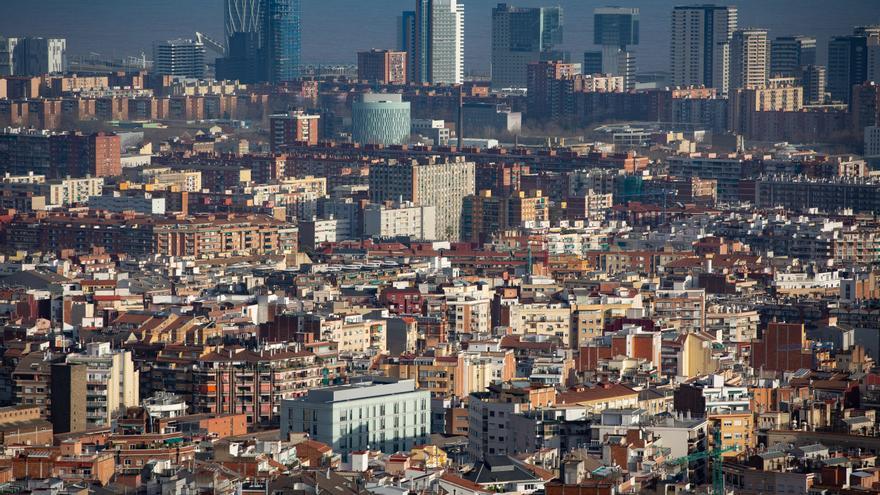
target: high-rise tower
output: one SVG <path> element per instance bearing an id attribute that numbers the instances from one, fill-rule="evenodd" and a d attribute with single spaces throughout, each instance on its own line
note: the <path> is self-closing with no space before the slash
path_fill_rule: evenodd
<path id="1" fill-rule="evenodd" d="M 563 15 L 561 7 L 526 8 L 516 7 L 505 4 L 500 4 L 492 10 L 491 80 L 494 88 L 524 88 L 527 84 L 527 69 L 530 62 L 559 58 L 553 48 L 562 43 L 563 25 Z"/>
<path id="2" fill-rule="evenodd" d="M 410 68 L 410 80 L 417 82 L 455 84 L 463 82 L 464 72 L 464 6 L 457 0 L 415 0 L 415 11 L 405 11 L 400 18 L 399 31 L 400 48 L 408 53 L 408 64 Z"/>
<path id="3" fill-rule="evenodd" d="M 632 88 L 635 84 L 636 60 L 632 47 L 639 44 L 639 8 L 602 7 L 594 10 L 594 44 L 601 48 L 597 51 L 587 51 L 584 56 L 584 73 L 591 73 L 599 72 L 623 77 L 625 87 Z"/>
<path id="4" fill-rule="evenodd" d="M 670 62 L 671 64 L 672 84 L 676 86 L 699 86 L 714 87 L 722 94 L 726 94 L 728 89 L 728 73 L 729 45 L 733 32 L 737 27 L 738 12 L 736 6 L 700 5 L 678 6 L 674 8 L 672 18 Z"/>
<path id="5" fill-rule="evenodd" d="M 267 79 L 271 82 L 280 82 L 292 80 L 300 76 L 301 33 L 301 0 L 266 0 L 263 29 L 263 37 L 265 41 L 263 47 Z"/>

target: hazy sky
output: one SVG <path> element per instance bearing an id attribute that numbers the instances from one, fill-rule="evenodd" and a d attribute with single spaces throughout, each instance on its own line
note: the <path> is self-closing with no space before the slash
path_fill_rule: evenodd
<path id="1" fill-rule="evenodd" d="M 222 0 L 0 0 L 0 35 L 38 35 L 67 37 L 69 54 L 75 55 L 93 52 L 112 55 L 136 55 L 143 51 L 149 56 L 152 41 L 177 37 L 192 37 L 197 30 L 220 39 L 222 35 Z M 303 60 L 308 63 L 354 63 L 356 50 L 374 47 L 394 47 L 396 34 L 395 19 L 401 10 L 413 8 L 411 0 L 303 0 Z M 825 60 L 827 39 L 832 35 L 849 33 L 854 25 L 880 23 L 880 0 L 745 0 L 731 3 L 739 7 L 740 26 L 770 28 L 770 35 L 808 34 L 818 37 L 820 62 Z M 565 9 L 565 49 L 570 50 L 575 60 L 580 60 L 582 51 L 591 47 L 593 9 L 598 6 L 613 5 L 641 8 L 641 44 L 638 48 L 638 63 L 641 70 L 668 69 L 668 33 L 672 6 L 703 1 L 639 0 L 616 2 L 604 0 L 510 0 L 511 4 L 525 6 L 558 5 Z M 465 0 L 466 20 L 466 69 L 488 70 L 491 7 L 499 2 L 490 0 Z"/>

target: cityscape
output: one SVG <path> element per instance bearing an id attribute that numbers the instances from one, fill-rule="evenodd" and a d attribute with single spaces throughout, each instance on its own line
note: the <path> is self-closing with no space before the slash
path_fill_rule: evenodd
<path id="1" fill-rule="evenodd" d="M 856 495 L 880 492 L 880 4 L 870 0 L 697 3 L 675 0 L 590 1 L 378 0 L 158 0 L 149 12 L 143 2 L 10 2 L 0 14 L 0 123 L 0 493 L 44 495 Z"/>

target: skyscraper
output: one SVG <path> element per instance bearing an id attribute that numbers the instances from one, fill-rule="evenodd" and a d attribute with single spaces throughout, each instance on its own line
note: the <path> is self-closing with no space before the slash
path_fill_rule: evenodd
<path id="1" fill-rule="evenodd" d="M 264 66 L 261 62 L 262 48 L 265 40 L 263 30 L 265 8 L 268 0 L 225 0 L 224 21 L 227 51 L 225 57 L 216 59 L 216 75 L 218 79 L 232 79 L 247 83 L 257 82 L 265 79 Z"/>
<path id="2" fill-rule="evenodd" d="M 225 33 L 227 40 L 238 33 L 260 33 L 262 26 L 262 20 L 263 10 L 266 0 L 225 0 L 224 21 Z"/>
<path id="3" fill-rule="evenodd" d="M 290 81 L 300 76 L 301 28 L 301 0 L 265 0 L 263 31 L 263 48 L 267 79 L 271 82 L 277 82 Z"/>
<path id="4" fill-rule="evenodd" d="M 18 38 L 10 38 L 0 37 L 0 76 L 9 76 L 14 75 L 14 54 L 15 48 L 18 43 Z"/>
<path id="5" fill-rule="evenodd" d="M 584 59 L 585 66 L 590 64 L 591 71 L 586 73 L 594 73 L 598 72 L 620 76 L 624 78 L 625 87 L 632 88 L 635 83 L 636 61 L 631 46 L 639 44 L 639 8 L 603 7 L 594 10 L 594 44 L 600 47 L 599 51 L 586 52 Z M 601 70 L 594 70 L 599 64 L 601 64 Z"/>
<path id="6" fill-rule="evenodd" d="M 833 100 L 849 103 L 853 86 L 865 82 L 867 78 L 867 37 L 858 35 L 835 36 L 829 41 L 828 48 L 827 88 Z"/>
<path id="7" fill-rule="evenodd" d="M 766 29 L 739 29 L 734 32 L 730 45 L 730 66 L 729 70 L 730 78 L 729 86 L 731 90 L 744 88 L 749 89 L 758 88 L 766 86 L 768 77 L 768 46 Z"/>
<path id="8" fill-rule="evenodd" d="M 414 11 L 405 11 L 400 18 L 399 33 L 401 49 L 408 52 L 408 62 L 411 68 L 411 81 L 438 84 L 454 84 L 463 82 L 464 70 L 463 62 L 464 50 L 464 6 L 457 0 L 416 0 L 416 7 Z"/>
<path id="9" fill-rule="evenodd" d="M 66 70 L 67 63 L 66 54 L 66 39 L 60 38 L 51 38 L 32 37 L 28 38 L 10 38 L 4 39 L 3 45 L 0 49 L 0 71 L 5 72 L 9 66 L 11 73 L 2 75 L 31 76 L 37 76 L 62 72 Z"/>
<path id="10" fill-rule="evenodd" d="M 491 79 L 494 88 L 524 88 L 527 84 L 527 68 L 529 63 L 556 57 L 552 56 L 554 47 L 562 43 L 563 25 L 563 16 L 561 7 L 527 8 L 516 7 L 505 4 L 500 4 L 492 10 Z"/>
<path id="11" fill-rule="evenodd" d="M 796 75 L 799 82 L 804 89 L 804 102 L 810 104 L 819 103 L 823 103 L 825 99 L 827 73 L 825 66 L 808 65 L 800 68 Z"/>
<path id="12" fill-rule="evenodd" d="M 801 67 L 816 64 L 816 38 L 807 36 L 782 36 L 774 39 L 771 44 L 770 67 L 770 76 L 794 77 Z"/>
<path id="13" fill-rule="evenodd" d="M 398 19 L 398 46 L 399 50 L 406 53 L 407 81 L 411 82 L 418 81 L 417 72 L 419 69 L 416 65 L 416 25 L 415 20 L 416 18 L 415 11 L 404 11 Z"/>
<path id="14" fill-rule="evenodd" d="M 672 18 L 671 43 L 671 64 L 672 84 L 678 86 L 699 86 L 714 87 L 722 94 L 727 94 L 728 78 L 727 64 L 729 57 L 729 43 L 733 32 L 737 26 L 738 12 L 735 6 L 695 5 L 674 7 Z"/>

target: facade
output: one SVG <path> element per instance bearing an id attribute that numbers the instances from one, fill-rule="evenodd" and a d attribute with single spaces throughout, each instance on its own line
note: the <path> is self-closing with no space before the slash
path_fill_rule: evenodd
<path id="1" fill-rule="evenodd" d="M 418 445 L 427 444 L 430 433 L 430 393 L 425 390 L 417 390 L 415 380 L 385 380 L 356 383 L 349 385 L 310 390 L 306 396 L 298 399 L 282 401 L 281 410 L 281 433 L 284 438 L 290 433 L 306 432 L 313 439 L 329 445 L 333 450 L 347 457 L 354 451 L 371 448 L 387 453 L 407 451 Z"/>
<path id="2" fill-rule="evenodd" d="M 397 18 L 397 38 L 399 51 L 406 53 L 406 62 L 407 74 L 406 78 L 408 82 L 415 82 L 419 80 L 418 78 L 420 69 L 417 69 L 417 64 L 416 41 L 417 32 L 416 27 L 416 11 L 405 11 Z"/>
<path id="3" fill-rule="evenodd" d="M 810 348 L 810 343 L 806 338 L 804 324 L 770 323 L 760 340 L 752 341 L 751 366 L 757 370 L 781 372 L 788 371 L 796 371 L 803 368 L 810 369 L 814 367 L 815 357 Z"/>
<path id="4" fill-rule="evenodd" d="M 18 38 L 4 37 L 0 36 L 0 76 L 10 76 L 14 75 L 15 66 L 14 65 L 14 54 L 15 48 L 18 43 Z"/>
<path id="5" fill-rule="evenodd" d="M 728 88 L 727 68 L 729 56 L 729 45 L 733 32 L 737 27 L 738 11 L 736 6 L 698 5 L 694 6 L 678 6 L 674 8 L 672 16 L 671 43 L 671 61 L 672 85 L 677 86 L 703 86 L 716 88 L 720 94 L 727 94 Z"/>
<path id="6" fill-rule="evenodd" d="M 264 62 L 268 81 L 273 82 L 281 82 L 294 80 L 300 75 L 301 39 L 301 0 L 265 0 L 262 50 L 265 56 Z"/>
<path id="7" fill-rule="evenodd" d="M 474 242 L 485 240 L 494 232 L 520 227 L 529 222 L 533 223 L 549 221 L 549 209 L 548 198 L 542 196 L 541 191 L 536 191 L 531 195 L 527 195 L 523 190 L 508 196 L 493 196 L 491 190 L 482 190 L 478 194 L 465 197 L 462 215 L 462 238 Z"/>
<path id="8" fill-rule="evenodd" d="M 525 8 L 517 7 L 506 4 L 499 4 L 492 11 L 491 72 L 492 88 L 525 88 L 527 84 L 527 68 L 529 63 L 553 57 L 553 49 L 562 43 L 563 27 L 563 15 L 561 7 Z"/>
<path id="9" fill-rule="evenodd" d="M 129 211 L 141 214 L 149 215 L 151 214 L 164 215 L 166 211 L 166 203 L 165 198 L 158 197 L 154 197 L 149 193 L 141 193 L 140 195 L 130 194 L 121 194 L 117 191 L 113 191 L 112 195 L 103 195 L 93 196 L 88 199 L 89 208 L 100 211 L 118 212 L 119 213 Z"/>
<path id="10" fill-rule="evenodd" d="M 263 9 L 265 5 L 265 0 L 225 0 L 224 17 L 224 23 L 225 35 L 227 39 L 231 38 L 237 33 L 259 33 L 262 27 L 262 21 Z"/>
<path id="11" fill-rule="evenodd" d="M 41 175 L 12 176 L 7 173 L 5 177 L 0 177 L 0 194 L 5 198 L 24 197 L 29 198 L 42 197 L 46 206 L 70 206 L 74 204 L 87 202 L 90 197 L 102 195 L 104 178 L 100 177 L 72 178 L 47 180 Z M 18 210 L 25 209 L 19 207 Z"/>
<path id="12" fill-rule="evenodd" d="M 670 157 L 668 161 L 671 174 L 678 177 L 687 178 L 698 177 L 702 179 L 713 179 L 717 181 L 717 195 L 718 201 L 737 201 L 739 197 L 739 186 L 742 176 L 743 159 L 735 157 L 698 157 Z"/>
<path id="13" fill-rule="evenodd" d="M 420 206 L 409 203 L 385 205 L 370 204 L 364 210 L 364 236 L 369 237 L 409 237 L 415 239 L 431 240 L 436 238 L 436 208 L 432 206 Z"/>
<path id="14" fill-rule="evenodd" d="M 254 83 L 265 79 L 264 65 L 261 59 L 263 45 L 265 41 L 264 34 L 264 13 L 267 7 L 265 0 L 225 0 L 224 9 L 224 25 L 226 44 L 226 57 L 217 58 L 215 64 L 215 72 L 218 79 L 238 80 L 245 83 Z"/>
<path id="15" fill-rule="evenodd" d="M 815 179 L 803 176 L 773 175 L 756 181 L 755 200 L 758 207 L 775 207 L 779 206 L 798 211 L 806 211 L 813 208 L 826 212 L 832 212 L 843 209 L 851 209 L 855 212 L 880 212 L 880 181 L 868 178 L 849 178 Z"/>
<path id="16" fill-rule="evenodd" d="M 808 36 L 781 36 L 774 39 L 770 46 L 770 77 L 793 77 L 797 76 L 801 68 L 806 66 L 815 65 L 817 61 L 816 56 L 816 38 Z"/>
<path id="17" fill-rule="evenodd" d="M 730 44 L 730 52 L 729 87 L 730 91 L 743 88 L 747 89 L 763 87 L 767 84 L 768 74 L 768 41 L 766 29 L 739 29 L 734 32 Z"/>
<path id="18" fill-rule="evenodd" d="M 433 145 L 441 146 L 445 146 L 449 144 L 450 134 L 450 129 L 445 126 L 445 121 L 441 120 L 427 119 L 413 119 L 411 122 L 411 129 L 414 137 L 420 136 L 426 138 L 431 139 Z"/>
<path id="19" fill-rule="evenodd" d="M 26 175 L 30 173 L 47 176 L 47 178 L 82 177 L 89 175 L 96 177 L 116 176 L 121 174 L 121 164 L 120 137 L 115 134 L 96 133 L 87 135 L 76 133 L 58 133 L 18 128 L 8 128 L 0 131 L 0 172 L 16 175 Z"/>
<path id="20" fill-rule="evenodd" d="M 283 114 L 270 115 L 270 146 L 273 152 L 278 152 L 282 146 L 298 143 L 306 143 L 313 146 L 317 144 L 319 139 L 320 115 L 313 115 L 307 114 L 301 111 L 293 111 Z"/>
<path id="21" fill-rule="evenodd" d="M 43 217 L 20 215 L 9 224 L 10 245 L 17 249 L 38 250 L 52 250 L 71 249 L 83 253 L 90 252 L 95 245 L 113 253 L 127 253 L 132 255 L 163 254 L 178 256 L 215 256 L 222 253 L 272 254 L 288 250 L 283 234 L 290 225 L 269 217 L 258 215 L 247 217 L 221 216 L 204 216 L 188 217 L 183 220 L 149 217 L 132 214 L 106 214 L 102 215 L 64 212 Z"/>
<path id="22" fill-rule="evenodd" d="M 485 103 L 465 103 L 462 108 L 463 116 L 463 128 L 462 133 L 464 138 L 488 138 L 506 134 L 517 134 L 521 128 L 522 116 L 521 112 L 513 112 L 508 106 Z"/>
<path id="23" fill-rule="evenodd" d="M 759 117 L 761 112 L 798 112 L 803 108 L 804 98 L 804 87 L 795 85 L 794 78 L 778 78 L 769 80 L 769 84 L 743 89 L 732 90 L 728 106 L 729 128 L 736 132 L 752 134 L 752 130 L 756 125 L 754 121 Z"/>
<path id="24" fill-rule="evenodd" d="M 372 49 L 374 50 L 358 52 L 358 79 L 364 81 L 369 81 L 381 84 L 403 85 L 407 83 L 407 76 L 408 72 L 407 65 L 407 53 L 402 51 L 384 50 Z"/>
<path id="25" fill-rule="evenodd" d="M 832 37 L 828 44 L 827 88 L 833 100 L 848 103 L 851 99 L 853 86 L 861 84 L 867 80 L 867 37 L 855 35 Z"/>
<path id="26" fill-rule="evenodd" d="M 205 77 L 206 71 L 206 47 L 202 42 L 190 39 L 177 39 L 154 43 L 153 49 L 154 71 L 158 74 L 172 76 L 201 79 Z"/>
<path id="27" fill-rule="evenodd" d="M 355 101 L 352 105 L 352 138 L 355 143 L 366 144 L 400 145 L 409 143 L 411 126 L 410 109 L 410 102 L 403 102 L 400 94 L 370 94 L 363 94 L 361 101 Z"/>
<path id="28" fill-rule="evenodd" d="M 528 67 L 527 98 L 528 114 L 530 118 L 557 118 L 574 113 L 573 104 L 571 97 L 574 87 L 575 76 L 579 74 L 579 69 L 576 64 L 566 63 L 559 61 L 531 62 Z"/>
<path id="29" fill-rule="evenodd" d="M 222 350 L 184 360 L 179 358 L 180 349 L 175 350 L 172 346 L 167 346 L 163 355 L 166 359 L 150 364 L 149 389 L 154 392 L 165 389 L 169 383 L 181 383 L 185 380 L 190 380 L 191 397 L 186 397 L 191 404 L 194 412 L 216 415 L 243 415 L 248 424 L 269 424 L 278 420 L 283 401 L 303 396 L 311 389 L 334 383 L 345 366 L 337 361 L 335 352 L 324 353 L 320 356 L 308 351 L 295 352 L 287 349 L 275 349 L 265 352 L 241 350 L 230 352 Z M 180 362 L 188 363 L 185 369 L 173 365 Z"/>
<path id="30" fill-rule="evenodd" d="M 81 364 L 58 363 L 51 365 L 51 418 L 53 425 L 53 431 L 59 433 L 78 432 L 88 429 L 88 421 L 86 411 L 87 366 Z"/>
<path id="31" fill-rule="evenodd" d="M 415 0 L 415 11 L 404 12 L 401 23 L 401 42 L 412 42 L 412 46 L 401 45 L 408 53 L 412 53 L 408 62 L 413 66 L 411 82 L 442 84 L 457 84 L 463 82 L 464 72 L 464 5 L 457 0 Z"/>
<path id="32" fill-rule="evenodd" d="M 139 383 L 139 371 L 134 369 L 131 351 L 119 350 L 111 350 L 110 343 L 88 343 L 85 353 L 67 355 L 66 362 L 70 365 L 83 365 L 87 370 L 85 383 L 78 389 L 73 389 L 74 393 L 80 394 L 85 400 L 85 416 L 87 429 L 110 426 L 117 416 L 125 412 L 126 408 L 140 406 Z"/>
<path id="33" fill-rule="evenodd" d="M 804 102 L 808 104 L 817 104 L 824 103 L 826 96 L 827 74 L 826 66 L 808 65 L 800 69 L 798 75 L 798 79 L 804 90 Z"/>
<path id="34" fill-rule="evenodd" d="M 55 74 L 64 72 L 67 68 L 66 47 L 66 39 L 60 38 L 52 38 L 26 37 L 24 38 L 0 38 L 0 75 L 21 76 L 41 76 L 47 74 Z"/>
<path id="35" fill-rule="evenodd" d="M 370 200 L 375 203 L 386 201 L 408 201 L 418 205 L 436 207 L 436 235 L 438 239 L 449 240 L 457 240 L 460 236 L 463 198 L 474 193 L 475 183 L 475 164 L 460 157 L 453 160 L 436 157 L 427 157 L 419 161 L 415 160 L 408 163 L 399 163 L 391 161 L 375 164 L 370 168 Z"/>
<path id="36" fill-rule="evenodd" d="M 593 55 L 594 61 L 590 64 L 596 66 L 595 57 L 599 57 L 601 61 L 601 71 L 584 72 L 585 74 L 602 73 L 623 77 L 625 88 L 630 89 L 635 86 L 636 60 L 632 47 L 639 44 L 639 8 L 611 7 L 602 7 L 594 10 L 594 44 L 601 48 L 597 55 Z"/>
<path id="37" fill-rule="evenodd" d="M 880 126 L 869 126 L 864 128 L 864 155 L 867 157 L 880 157 Z"/>

